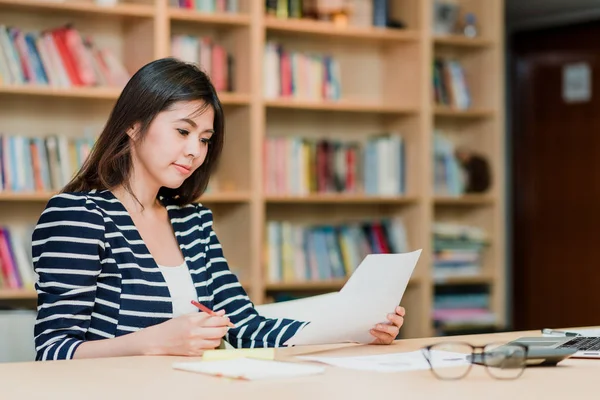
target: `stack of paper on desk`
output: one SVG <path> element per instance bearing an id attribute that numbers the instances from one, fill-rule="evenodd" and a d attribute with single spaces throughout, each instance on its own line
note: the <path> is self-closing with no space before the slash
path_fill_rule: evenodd
<path id="1" fill-rule="evenodd" d="M 397 372 L 417 370 L 426 370 L 430 368 L 429 364 L 420 350 L 416 351 L 401 353 L 392 353 L 379 355 L 347 357 L 307 356 L 299 356 L 297 358 L 309 361 L 314 361 L 324 363 L 338 367 L 351 369 L 382 372 Z M 436 360 L 436 368 L 464 366 L 469 364 L 466 354 L 456 353 L 441 351 L 431 351 Z"/>
<path id="2" fill-rule="evenodd" d="M 270 360 L 275 360 L 275 348 L 244 348 L 242 349 L 224 349 L 208 350 L 203 353 L 202 360 L 205 361 L 230 360 L 230 359 L 247 358 Z"/>
<path id="3" fill-rule="evenodd" d="M 400 254 L 376 254 L 368 255 L 361 263 L 349 279 L 345 286 L 336 295 L 323 298 L 320 305 L 313 304 L 315 314 L 307 326 L 286 342 L 286 345 L 309 345 L 347 342 L 370 343 L 375 339 L 369 332 L 377 323 L 389 323 L 386 317 L 388 313 L 394 313 L 402 298 L 422 250 L 418 250 L 413 252 Z"/>
<path id="4" fill-rule="evenodd" d="M 185 362 L 175 363 L 172 365 L 174 369 L 200 373 L 219 377 L 223 377 L 235 379 L 254 380 L 272 378 L 284 378 L 304 376 L 319 374 L 323 373 L 325 369 L 321 366 L 303 364 L 299 363 L 272 361 L 247 358 L 234 359 L 214 361 Z"/>

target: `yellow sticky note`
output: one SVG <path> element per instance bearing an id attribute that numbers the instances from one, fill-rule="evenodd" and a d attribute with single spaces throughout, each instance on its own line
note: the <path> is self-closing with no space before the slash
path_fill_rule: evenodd
<path id="1" fill-rule="evenodd" d="M 229 349 L 221 350 L 223 349 L 209 350 L 205 351 L 202 358 L 204 361 L 227 360 L 246 357 L 250 358 L 268 360 L 275 360 L 275 348 L 254 348 L 252 349 Z"/>

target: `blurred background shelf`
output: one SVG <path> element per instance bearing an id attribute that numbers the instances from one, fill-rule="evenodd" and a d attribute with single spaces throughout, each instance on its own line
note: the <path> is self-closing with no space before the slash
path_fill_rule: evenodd
<path id="1" fill-rule="evenodd" d="M 108 51 L 130 76 L 151 60 L 172 56 L 201 64 L 217 89 L 226 117 L 226 139 L 221 161 L 208 191 L 198 200 L 213 210 L 216 230 L 227 258 L 254 303 L 340 290 L 365 253 L 424 250 L 402 302 L 409 312 L 403 333 L 405 337 L 431 336 L 438 329 L 432 315 L 443 289 L 485 287 L 486 305 L 497 318 L 493 326 L 503 326 L 506 321 L 505 299 L 503 139 L 504 98 L 502 0 L 455 0 L 464 11 L 477 13 L 481 34 L 475 40 L 458 35 L 442 36 L 433 33 L 432 14 L 435 0 L 390 0 L 389 18 L 402 23 L 403 29 L 375 26 L 374 21 L 349 20 L 345 27 L 312 18 L 295 18 L 292 11 L 270 10 L 264 0 L 215 1 L 215 5 L 232 4 L 232 9 L 199 10 L 173 7 L 172 0 L 124 0 L 114 7 L 100 7 L 90 0 L 55 2 L 36 0 L 0 0 L 0 26 L 14 26 L 25 32 L 48 31 L 69 25 L 103 51 Z M 29 139 L 56 135 L 74 148 L 99 134 L 123 86 L 116 84 L 74 85 L 65 87 L 37 84 L 19 84 L 3 79 L 0 85 L 0 131 L 4 136 Z M 448 142 L 485 156 L 490 164 L 492 186 L 482 195 L 437 196 L 434 152 L 437 132 L 447 133 Z M 317 234 L 318 241 L 331 244 L 331 257 L 340 253 L 342 245 L 359 251 L 341 256 L 344 272 L 330 275 L 338 278 L 294 281 L 275 279 L 277 243 L 289 243 L 294 254 L 313 255 L 304 238 Z M 40 192 L 13 192 L 0 189 L 0 227 L 31 227 L 57 187 L 46 187 Z M 457 62 L 465 77 L 469 95 L 469 106 L 441 98 L 431 70 L 437 59 L 443 69 L 449 60 Z M 473 257 L 483 273 L 478 276 L 458 276 L 437 280 L 434 273 L 441 263 L 456 256 L 449 247 L 465 244 L 454 240 L 468 232 Z M 19 304 L 36 298 L 35 292 L 0 289 L 2 305 Z M 447 150 L 447 163 L 456 163 Z M 483 247 L 478 235 L 486 235 Z M 319 267 L 330 268 L 329 260 Z"/>
<path id="2" fill-rule="evenodd" d="M 456 196 L 437 196 L 433 199 L 435 204 L 441 206 L 460 206 L 483 205 L 491 205 L 495 203 L 495 198 L 489 195 L 467 194 L 468 195 Z"/>
<path id="3" fill-rule="evenodd" d="M 7 192 L 0 192 L 0 202 L 47 202 L 56 192 L 25 192 L 21 193 Z M 200 200 L 203 202 L 212 203 L 241 203 L 250 201 L 251 194 L 247 192 L 232 192 L 212 193 L 212 192 L 203 195 Z"/>
<path id="4" fill-rule="evenodd" d="M 143 17 L 145 18 L 154 17 L 155 9 L 153 5 L 130 3 L 119 3 L 113 6 L 101 6 L 90 2 L 80 1 L 66 1 L 36 0 L 0 0 L 0 8 L 20 10 L 27 12 L 43 12 L 90 14 L 98 14 L 106 17 L 117 16 Z"/>
<path id="5" fill-rule="evenodd" d="M 122 90 L 121 88 L 101 87 L 71 87 L 67 88 L 36 85 L 0 85 L 0 95 L 16 95 L 37 96 L 63 98 L 82 99 L 116 100 L 119 96 Z"/>
<path id="6" fill-rule="evenodd" d="M 218 12 L 213 13 L 197 11 L 187 9 L 169 8 L 168 13 L 169 18 L 173 21 L 182 21 L 206 24 L 234 26 L 242 27 L 249 26 L 251 22 L 250 16 L 242 14 Z"/>
<path id="7" fill-rule="evenodd" d="M 411 114 L 419 112 L 417 108 L 407 107 L 397 107 L 385 104 L 369 104 L 369 102 L 344 100 L 334 101 L 317 101 L 289 99 L 275 99 L 271 100 L 265 100 L 266 107 L 271 108 L 307 110 L 320 111 L 329 111 L 352 112 L 363 113 L 386 114 Z"/>
<path id="8" fill-rule="evenodd" d="M 471 119 L 486 118 L 493 117 L 495 114 L 494 110 L 490 109 L 456 109 L 448 107 L 438 106 L 434 106 L 434 112 L 435 116 L 442 117 L 462 118 L 467 119 Z"/>
<path id="9" fill-rule="evenodd" d="M 37 299 L 37 293 L 32 289 L 0 289 L 0 300 L 28 300 Z"/>
<path id="10" fill-rule="evenodd" d="M 331 22 L 297 19 L 279 19 L 275 17 L 268 17 L 264 20 L 267 31 L 280 32 L 284 32 L 299 35 L 315 36 L 315 38 L 323 38 L 328 40 L 341 38 L 345 39 L 365 41 L 370 41 L 376 44 L 383 42 L 416 42 L 420 37 L 419 31 L 413 30 L 407 30 L 372 27 L 356 27 L 348 26 L 340 27 Z"/>
<path id="11" fill-rule="evenodd" d="M 408 204 L 415 203 L 419 200 L 415 197 L 401 196 L 370 196 L 362 195 L 340 194 L 312 194 L 304 196 L 285 196 L 267 195 L 264 200 L 268 203 L 276 204 L 280 203 L 289 204 L 334 204 L 338 203 L 357 204 Z"/>
<path id="12" fill-rule="evenodd" d="M 434 36 L 434 44 L 441 46 L 467 47 L 474 48 L 485 48 L 493 46 L 495 43 L 491 40 L 483 38 L 472 38 L 459 35 L 448 35 L 446 36 Z"/>
<path id="13" fill-rule="evenodd" d="M 268 283 L 266 285 L 266 290 L 271 291 L 312 291 L 316 290 L 323 291 L 338 291 L 343 287 L 347 280 L 345 279 L 338 279 L 340 280 L 320 281 L 292 282 Z"/>

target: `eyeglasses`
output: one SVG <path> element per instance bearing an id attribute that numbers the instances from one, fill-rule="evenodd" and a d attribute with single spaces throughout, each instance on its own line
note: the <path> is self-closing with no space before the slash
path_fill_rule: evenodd
<path id="1" fill-rule="evenodd" d="M 423 348 L 422 352 L 428 363 L 433 374 L 438 378 L 444 380 L 457 380 L 465 377 L 470 371 L 473 364 L 483 365 L 490 376 L 494 378 L 507 380 L 519 378 L 525 370 L 528 350 L 528 346 L 518 343 L 491 343 L 480 347 L 463 342 L 440 342 Z"/>

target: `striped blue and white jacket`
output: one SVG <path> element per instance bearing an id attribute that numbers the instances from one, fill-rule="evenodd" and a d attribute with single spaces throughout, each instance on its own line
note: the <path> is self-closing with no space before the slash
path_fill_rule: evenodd
<path id="1" fill-rule="evenodd" d="M 39 219 L 32 236 L 33 267 L 39 276 L 36 286 L 38 297 L 38 312 L 34 332 L 35 336 L 36 360 L 70 359 L 79 345 L 85 341 L 117 337 L 172 319 L 172 305 L 169 290 L 163 276 L 122 203 L 109 190 L 97 191 L 59 194 L 51 198 Z M 236 277 L 230 270 L 213 227 L 212 211 L 200 204 L 182 206 L 170 205 L 165 199 L 161 199 L 165 205 L 180 248 L 188 265 L 197 293 L 197 300 L 215 311 L 223 309 L 236 327 L 230 329 L 225 338 L 234 347 L 280 347 L 306 323 L 289 319 L 267 319 L 259 315 Z"/>

